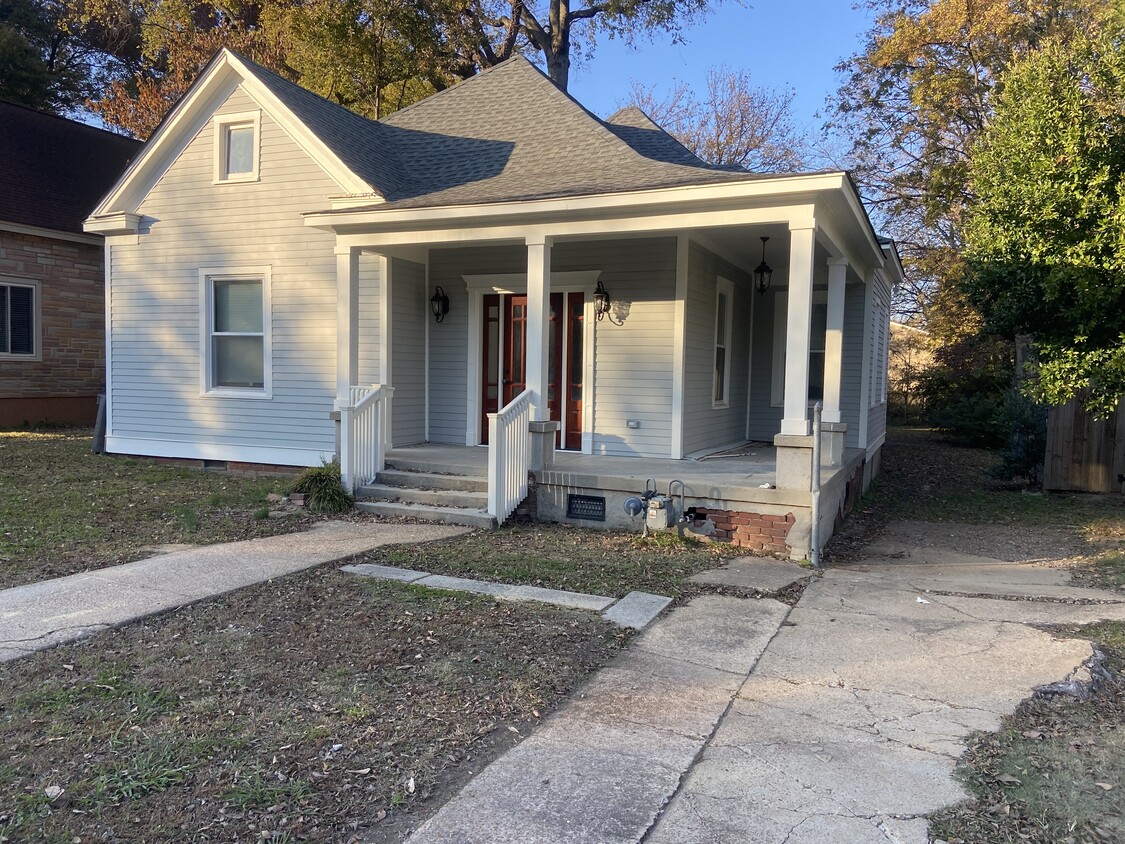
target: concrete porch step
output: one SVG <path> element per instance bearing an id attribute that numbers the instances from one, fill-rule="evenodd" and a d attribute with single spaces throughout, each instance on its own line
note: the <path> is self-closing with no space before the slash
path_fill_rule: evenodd
<path id="1" fill-rule="evenodd" d="M 378 474 L 376 478 L 377 484 L 396 487 L 429 490 L 453 490 L 457 491 L 487 493 L 488 489 L 487 478 L 459 475 L 441 474 L 404 470 L 400 468 L 388 468 Z"/>
<path id="2" fill-rule="evenodd" d="M 483 510 L 487 509 L 487 493 L 446 489 L 421 489 L 397 485 L 373 484 L 360 487 L 357 491 L 357 497 L 363 499 L 373 499 L 383 501 L 397 501 L 402 503 L 421 504 L 460 508 L 471 508 Z"/>
<path id="3" fill-rule="evenodd" d="M 496 519 L 483 510 L 471 508 L 443 507 L 424 504 L 411 504 L 382 501 L 357 501 L 355 506 L 362 511 L 376 515 L 388 517 L 413 519 L 487 529 L 496 528 Z"/>
<path id="4" fill-rule="evenodd" d="M 475 477 L 484 477 L 487 473 L 487 451 L 483 449 L 462 449 L 468 454 L 428 454 L 423 451 L 416 453 L 404 453 L 409 450 L 397 450 L 386 456 L 386 468 L 422 473 L 442 474 L 447 473 Z"/>

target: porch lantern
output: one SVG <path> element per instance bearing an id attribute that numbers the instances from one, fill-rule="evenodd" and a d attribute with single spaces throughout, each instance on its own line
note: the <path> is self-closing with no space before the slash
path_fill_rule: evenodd
<path id="1" fill-rule="evenodd" d="M 436 322 L 440 324 L 449 311 L 449 299 L 441 286 L 437 286 L 434 295 L 430 298 L 431 309 Z"/>
<path id="2" fill-rule="evenodd" d="M 596 320 L 600 321 L 609 313 L 611 300 L 601 281 L 598 281 L 593 296 L 594 308 Z"/>
<path id="3" fill-rule="evenodd" d="M 757 289 L 760 294 L 764 294 L 768 289 L 770 285 L 772 277 L 772 268 L 765 262 L 765 247 L 766 243 L 770 238 L 767 236 L 762 236 L 762 259 L 760 263 L 753 272 L 755 278 Z"/>

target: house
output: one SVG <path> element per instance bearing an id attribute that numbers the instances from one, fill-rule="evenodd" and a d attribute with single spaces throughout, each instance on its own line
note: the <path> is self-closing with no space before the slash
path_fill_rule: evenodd
<path id="1" fill-rule="evenodd" d="M 811 531 L 812 398 L 824 400 L 822 537 L 877 470 L 886 417 L 886 364 L 890 291 L 902 273 L 892 244 L 878 239 L 846 172 L 774 176 L 707 166 L 634 108 L 600 121 L 520 56 L 375 123 L 352 114 L 225 50 L 206 69 L 86 222 L 86 231 L 106 236 L 110 300 L 107 448 L 111 452 L 237 464 L 312 465 L 339 455 L 348 485 L 411 480 L 383 465 L 423 471 L 413 485 L 458 487 L 464 520 L 504 521 L 521 502 L 537 506 L 539 517 L 591 524 L 639 524 L 621 508 L 652 479 L 659 485 L 682 479 L 695 528 L 757 548 L 803 556 Z M 372 494 L 401 499 L 370 508 L 453 519 L 433 490 L 387 492 L 383 483 Z M 685 458 L 727 451 L 733 458 L 699 462 Z M 488 481 L 454 481 L 454 471 Z"/>
<path id="2" fill-rule="evenodd" d="M 0 427 L 42 422 L 92 425 L 98 396 L 104 390 L 104 268 L 101 236 L 83 232 L 83 221 L 140 148 L 140 143 L 87 125 L 0 101 L 0 373 Z"/>

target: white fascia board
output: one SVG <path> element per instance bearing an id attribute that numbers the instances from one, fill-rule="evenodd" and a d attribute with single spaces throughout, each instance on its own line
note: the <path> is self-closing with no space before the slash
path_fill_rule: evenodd
<path id="1" fill-rule="evenodd" d="M 103 242 L 102 238 L 97 236 L 63 231 L 16 223 L 0 221 L 0 231 L 39 237 L 62 241 L 101 246 Z"/>
<path id="2" fill-rule="evenodd" d="M 250 72 L 234 54 L 224 48 L 204 71 L 144 145 L 142 150 L 91 215 L 89 221 L 123 212 L 135 212 L 147 194 L 210 118 L 214 112 L 241 84 L 247 92 L 339 185 L 341 190 L 350 194 L 377 195 L 374 188 L 348 169 L 331 150 L 302 123 Z"/>
<path id="3" fill-rule="evenodd" d="M 742 207 L 749 203 L 755 205 L 775 199 L 786 205 L 805 197 L 810 203 L 820 193 L 846 190 L 846 173 L 839 173 L 791 176 L 735 182 L 525 201 L 427 208 L 347 210 L 311 212 L 305 215 L 305 225 L 342 232 L 357 228 L 414 225 L 423 227 L 463 220 L 478 225 L 507 220 L 526 220 L 530 217 L 566 217 L 591 214 L 660 209 L 673 210 L 693 205 Z"/>

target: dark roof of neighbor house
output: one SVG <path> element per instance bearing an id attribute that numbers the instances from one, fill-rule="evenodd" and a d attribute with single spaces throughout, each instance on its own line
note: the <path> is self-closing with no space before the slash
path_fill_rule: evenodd
<path id="1" fill-rule="evenodd" d="M 775 176 L 706 165 L 636 108 L 624 109 L 604 122 L 589 112 L 522 56 L 517 56 L 377 122 L 361 118 L 247 60 L 243 64 L 359 176 L 374 186 L 393 207 L 434 207 L 610 193 L 655 188 L 742 181 Z"/>
<path id="2" fill-rule="evenodd" d="M 0 221 L 66 232 L 83 233 L 82 222 L 97 205 L 141 148 L 140 142 L 77 122 L 0 100 Z"/>

